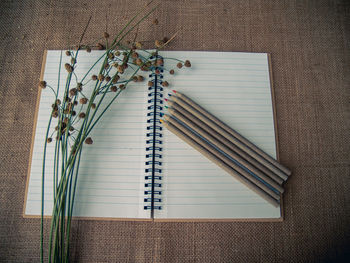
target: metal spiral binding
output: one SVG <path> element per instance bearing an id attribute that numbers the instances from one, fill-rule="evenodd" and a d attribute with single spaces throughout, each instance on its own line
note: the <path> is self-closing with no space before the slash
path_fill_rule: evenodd
<path id="1" fill-rule="evenodd" d="M 147 131 L 146 135 L 147 137 L 146 143 L 147 143 L 146 149 L 145 188 L 144 195 L 145 193 L 144 202 L 145 202 L 144 209 L 147 210 L 151 210 L 151 217 L 153 217 L 154 210 L 160 210 L 163 208 L 160 204 L 162 201 L 161 197 L 162 193 L 161 189 L 162 185 L 162 128 L 160 125 L 160 119 L 163 115 L 163 93 L 162 81 L 163 65 L 156 65 L 151 68 L 152 72 L 149 76 L 153 84 L 152 86 L 148 88 L 149 92 L 148 94 Z M 154 62 L 163 57 L 155 55 L 150 59 Z M 156 70 L 160 72 L 160 74 L 155 74 Z"/>

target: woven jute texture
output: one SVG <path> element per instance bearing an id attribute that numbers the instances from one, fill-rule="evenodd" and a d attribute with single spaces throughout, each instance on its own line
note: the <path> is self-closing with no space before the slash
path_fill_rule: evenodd
<path id="1" fill-rule="evenodd" d="M 75 221 L 73 227 L 72 262 L 340 262 L 349 260 L 350 222 L 350 151 L 349 147 L 350 127 L 350 42 L 350 1 L 269 1 L 247 0 L 185 1 L 162 1 L 157 11 L 139 29 L 138 39 L 142 41 L 158 39 L 180 32 L 168 49 L 173 50 L 197 50 L 263 52 L 271 52 L 281 162 L 293 170 L 293 174 L 287 183 L 284 198 L 284 221 L 275 223 L 231 222 L 163 222 Z M 1 0 L 0 5 L 0 177 L 0 260 L 4 262 L 39 262 L 39 239 L 40 219 L 23 219 L 22 213 L 36 99 L 43 51 L 47 49 L 64 49 L 69 45 L 77 42 L 90 15 L 92 19 L 85 40 L 99 39 L 106 28 L 110 34 L 116 33 L 146 2 L 139 0 L 68 1 L 40 0 L 13 1 Z M 157 17 L 160 25 L 155 26 L 150 22 Z M 152 47 L 152 42 L 146 42 L 146 47 Z"/>

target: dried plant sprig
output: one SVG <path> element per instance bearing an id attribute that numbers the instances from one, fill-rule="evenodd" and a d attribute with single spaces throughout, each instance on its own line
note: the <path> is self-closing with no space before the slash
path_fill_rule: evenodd
<path id="1" fill-rule="evenodd" d="M 44 262 L 43 243 L 44 226 L 43 222 L 44 214 L 44 194 L 46 154 L 47 144 L 53 142 L 55 137 L 53 164 L 53 207 L 50 231 L 48 258 L 49 262 L 69 262 L 69 252 L 70 234 L 76 189 L 82 150 L 84 144 L 89 145 L 93 143 L 90 133 L 118 97 L 127 87 L 129 83 L 134 81 L 139 82 L 144 80 L 143 75 L 138 75 L 138 71 L 147 71 L 154 67 L 156 73 L 160 70 L 156 67 L 164 65 L 164 60 L 156 60 L 152 63 L 151 58 L 154 54 L 143 49 L 143 55 L 135 49 L 142 49 L 142 44 L 136 41 L 136 34 L 131 46 L 127 48 L 122 43 L 126 36 L 151 14 L 156 9 L 153 8 L 131 27 L 131 24 L 141 12 L 134 16 L 109 44 L 110 35 L 106 32 L 103 34 L 107 45 L 98 44 L 98 49 L 107 48 L 79 81 L 75 71 L 79 52 L 83 49 L 91 52 L 91 45 L 82 45 L 82 40 L 87 28 L 85 28 L 76 50 L 67 50 L 66 55 L 71 59 L 70 63 L 65 63 L 64 66 L 67 76 L 62 99 L 58 99 L 60 87 L 59 82 L 61 74 L 62 56 L 61 52 L 58 76 L 58 81 L 56 90 L 42 80 L 39 85 L 43 88 L 49 87 L 54 92 L 55 98 L 50 116 L 45 139 L 42 175 L 41 238 L 41 262 Z M 90 95 L 86 97 L 86 84 L 93 80 L 93 87 Z M 95 68 L 98 63 L 102 63 L 100 69 L 92 75 L 91 80 L 84 81 Z M 57 124 L 50 135 L 51 127 L 53 118 L 57 119 Z M 176 34 L 160 46 L 161 49 L 174 38 Z M 107 94 L 113 94 L 107 104 L 103 103 L 107 98 Z M 164 88 L 169 85 L 168 81 L 163 81 Z M 122 48 L 122 53 L 115 49 Z M 187 62 L 181 61 L 185 66 Z M 77 84 L 72 84 L 74 79 Z"/>

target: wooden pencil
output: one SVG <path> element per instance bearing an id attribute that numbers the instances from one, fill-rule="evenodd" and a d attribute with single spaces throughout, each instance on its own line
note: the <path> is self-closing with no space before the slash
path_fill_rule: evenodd
<path id="1" fill-rule="evenodd" d="M 291 171 L 280 164 L 275 160 L 246 139 L 242 136 L 219 120 L 197 104 L 183 94 L 176 91 L 173 101 L 177 103 L 190 112 L 198 118 L 204 121 L 211 127 L 217 130 L 221 134 L 234 143 L 240 148 L 249 154 L 254 158 L 263 164 L 272 171 L 279 176 L 285 181 L 291 173 Z M 279 167 L 283 167 L 283 170 L 280 168 Z M 278 166 L 277 168 L 276 162 Z"/>
<path id="2" fill-rule="evenodd" d="M 274 198 L 257 186 L 252 182 L 243 176 L 205 148 L 190 137 L 186 135 L 183 131 L 167 121 L 161 120 L 162 124 L 171 132 L 177 136 L 199 152 L 204 156 L 220 167 L 235 178 L 267 201 L 271 204 L 278 208 L 280 202 Z"/>
<path id="3" fill-rule="evenodd" d="M 210 127 L 204 122 L 186 110 L 176 103 L 172 101 L 168 101 L 168 106 L 172 109 L 176 110 L 189 119 L 194 123 L 201 128 L 206 131 L 231 150 L 231 152 L 238 154 L 242 158 L 247 162 L 245 163 L 251 164 L 251 166 L 255 167 L 281 185 L 284 181 L 284 180 L 255 159 L 245 152 L 239 148 L 233 143 L 229 140 Z"/>
<path id="4" fill-rule="evenodd" d="M 193 121 L 193 118 L 189 118 L 185 116 L 176 110 L 169 107 L 168 111 L 171 115 L 185 124 L 190 128 L 196 132 L 201 136 L 211 143 L 216 147 L 236 161 L 240 166 L 244 167 L 249 170 L 254 174 L 270 185 L 275 189 L 281 193 L 285 192 L 284 191 L 283 187 L 274 180 L 268 176 L 261 172 L 230 149 L 223 144 L 208 132 L 211 132 L 196 125 Z"/>

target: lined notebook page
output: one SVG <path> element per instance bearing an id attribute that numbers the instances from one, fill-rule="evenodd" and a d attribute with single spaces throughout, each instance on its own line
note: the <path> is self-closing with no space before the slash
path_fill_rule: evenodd
<path id="1" fill-rule="evenodd" d="M 161 51 L 159 55 L 166 57 L 179 58 L 183 60 L 189 59 L 192 64 L 192 68 L 182 68 L 173 76 L 165 72 L 164 77 L 170 84 L 172 88 L 184 93 L 215 116 L 234 129 L 272 156 L 276 158 L 276 150 L 272 102 L 270 85 L 268 59 L 267 54 L 255 53 L 193 52 Z M 155 218 L 190 218 L 194 219 L 209 218 L 280 218 L 280 208 L 276 208 L 199 153 L 169 131 L 164 128 L 163 149 L 163 166 L 162 211 L 155 211 Z M 166 69 L 176 68 L 177 61 L 172 62 L 168 60 L 165 65 Z"/>
<path id="2" fill-rule="evenodd" d="M 124 91 L 104 116 L 91 135 L 94 144 L 84 146 L 80 166 L 77 192 L 75 203 L 74 215 L 86 217 L 141 218 L 150 218 L 150 212 L 143 209 L 144 187 L 144 171 L 147 95 L 147 85 L 145 81 L 141 83 L 131 83 L 128 88 Z M 25 215 L 40 215 L 41 197 L 41 173 L 44 139 L 54 97 L 52 92 L 47 88 L 42 90 L 37 121 L 31 167 L 29 185 L 27 191 L 27 199 L 25 211 Z M 54 140 L 49 144 L 46 174 L 45 193 L 45 215 L 51 215 L 52 211 L 53 187 L 52 176 Z M 48 51 L 43 79 L 49 84 L 56 87 L 58 78 L 58 68 L 61 51 Z M 91 53 L 81 52 L 78 57 L 78 66 L 75 70 L 79 80 L 95 61 L 102 55 L 104 51 L 94 51 Z M 63 53 L 62 73 L 60 83 L 62 93 L 66 78 L 66 72 L 63 64 L 70 61 Z M 101 62 L 91 74 L 97 74 L 100 67 Z M 86 95 L 89 89 L 85 86 L 83 91 Z M 54 118 L 53 128 L 57 125 Z M 93 85 L 92 80 L 88 85 Z"/>

